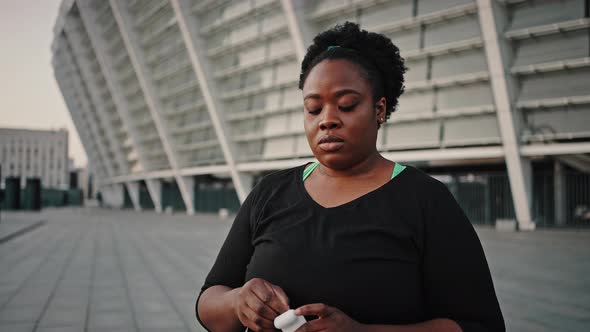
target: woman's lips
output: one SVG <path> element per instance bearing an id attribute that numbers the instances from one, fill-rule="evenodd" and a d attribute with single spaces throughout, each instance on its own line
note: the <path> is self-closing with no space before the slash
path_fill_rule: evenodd
<path id="1" fill-rule="evenodd" d="M 334 152 L 339 150 L 343 147 L 344 143 L 342 142 L 324 142 L 326 143 L 321 143 L 319 144 L 319 148 L 326 152 Z"/>
<path id="2" fill-rule="evenodd" d="M 322 136 L 318 143 L 319 148 L 323 150 L 325 152 L 335 152 L 339 150 L 343 147 L 344 143 L 344 140 L 338 136 L 326 134 L 327 135 Z"/>

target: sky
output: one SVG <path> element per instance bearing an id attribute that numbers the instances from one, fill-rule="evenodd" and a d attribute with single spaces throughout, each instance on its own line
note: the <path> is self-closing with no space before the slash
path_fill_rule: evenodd
<path id="1" fill-rule="evenodd" d="M 54 77 L 51 61 L 51 43 L 53 39 L 53 29 L 61 0 L 0 0 L 0 127 L 36 129 L 52 129 L 67 128 L 69 133 L 69 153 L 77 167 L 85 166 L 87 162 L 86 154 L 80 142 L 79 137 Z"/>

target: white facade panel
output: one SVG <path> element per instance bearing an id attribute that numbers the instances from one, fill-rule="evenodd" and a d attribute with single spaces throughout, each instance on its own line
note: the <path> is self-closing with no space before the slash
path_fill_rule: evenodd
<path id="1" fill-rule="evenodd" d="M 302 92 L 297 88 L 302 53 L 319 31 L 345 20 L 359 22 L 361 27 L 387 35 L 399 47 L 409 69 L 406 75 L 406 93 L 400 98 L 398 110 L 380 130 L 378 146 L 386 155 L 397 155 L 400 150 L 438 151 L 432 157 L 438 160 L 444 159 L 446 148 L 452 146 L 456 153 L 448 154 L 450 160 L 479 159 L 478 147 L 499 151 L 510 146 L 510 167 L 527 163 L 515 158 L 519 149 L 538 140 L 565 139 L 590 140 L 590 134 L 581 124 L 586 123 L 590 99 L 589 20 L 583 16 L 584 0 L 563 0 L 558 7 L 551 1 L 398 0 L 380 1 L 298 1 L 294 0 L 206 1 L 165 0 L 157 1 L 79 1 L 64 1 L 55 28 L 55 40 L 52 46 L 55 75 L 100 183 L 124 183 L 129 188 L 139 188 L 131 181 L 146 180 L 152 197 L 162 188 L 158 180 L 174 178 L 185 202 L 192 201 L 193 181 L 190 175 L 219 170 L 226 178 L 228 170 L 235 188 L 249 188 L 240 179 L 280 166 L 309 160 L 311 152 L 303 134 Z M 417 156 L 425 163 L 431 162 L 427 152 L 410 151 L 399 154 Z M 509 120 L 498 121 L 498 111 L 513 115 Z M 516 136 L 504 135 L 510 120 Z M 499 107 L 498 90 L 508 94 Z M 161 209 L 162 200 L 156 196 L 153 200 Z M 492 17 L 495 23 L 481 22 Z"/>

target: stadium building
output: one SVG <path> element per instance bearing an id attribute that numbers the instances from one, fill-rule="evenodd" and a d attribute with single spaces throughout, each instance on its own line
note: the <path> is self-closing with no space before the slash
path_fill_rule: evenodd
<path id="1" fill-rule="evenodd" d="M 406 88 L 398 109 L 381 129 L 377 145 L 390 160 L 418 166 L 447 183 L 473 222 L 492 224 L 499 219 L 515 219 L 521 229 L 584 223 L 590 200 L 590 27 L 589 0 L 334 0 L 324 1 L 278 0 L 195 1 L 177 0 L 63 0 L 54 30 L 53 57 L 54 73 L 86 151 L 89 164 L 103 198 L 107 204 L 160 211 L 169 207 L 191 214 L 226 207 L 235 210 L 259 177 L 273 170 L 296 166 L 314 160 L 303 132 L 302 96 L 297 87 L 300 63 L 314 34 L 345 20 L 359 22 L 362 28 L 390 36 L 407 62 Z"/>

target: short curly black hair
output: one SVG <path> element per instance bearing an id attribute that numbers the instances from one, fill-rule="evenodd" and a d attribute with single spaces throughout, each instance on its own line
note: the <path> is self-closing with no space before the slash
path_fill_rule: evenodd
<path id="1" fill-rule="evenodd" d="M 313 67 L 325 59 L 345 59 L 360 66 L 365 77 L 371 83 L 374 102 L 378 101 L 383 96 L 386 100 L 386 112 L 385 121 L 389 118 L 390 114 L 395 111 L 398 104 L 398 99 L 404 91 L 404 74 L 407 69 L 404 64 L 404 59 L 400 56 L 398 47 L 394 45 L 388 37 L 380 34 L 361 30 L 358 24 L 347 21 L 318 34 L 313 40 L 312 44 L 308 49 L 302 62 L 299 83 L 299 89 L 303 89 L 303 85 Z"/>

